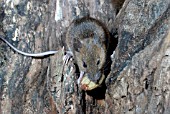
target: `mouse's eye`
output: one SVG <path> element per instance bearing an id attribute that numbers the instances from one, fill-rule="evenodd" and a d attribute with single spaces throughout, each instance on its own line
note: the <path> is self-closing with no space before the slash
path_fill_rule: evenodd
<path id="1" fill-rule="evenodd" d="M 89 36 L 92 37 L 94 36 L 94 33 L 92 31 Z"/>
<path id="2" fill-rule="evenodd" d="M 100 64 L 100 60 L 98 58 L 97 63 L 98 66 Z"/>
<path id="3" fill-rule="evenodd" d="M 87 66 L 85 62 L 83 60 L 83 67 L 86 68 L 87 68 Z"/>

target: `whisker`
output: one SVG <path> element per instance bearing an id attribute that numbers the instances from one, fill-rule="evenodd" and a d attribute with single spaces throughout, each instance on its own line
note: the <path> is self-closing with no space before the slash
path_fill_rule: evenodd
<path id="1" fill-rule="evenodd" d="M 79 73 L 74 73 L 77 74 L 81 74 Z"/>
<path id="2" fill-rule="evenodd" d="M 104 66 L 104 70 L 109 64 L 110 62 L 111 64 L 111 60 L 107 61 L 107 62 Z"/>

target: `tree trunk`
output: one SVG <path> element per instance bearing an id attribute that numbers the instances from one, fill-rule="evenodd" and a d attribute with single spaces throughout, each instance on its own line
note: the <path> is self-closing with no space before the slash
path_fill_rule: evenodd
<path id="1" fill-rule="evenodd" d="M 0 0 L 0 34 L 4 36 L 12 45 L 25 52 L 32 53 L 42 52 L 50 50 L 58 50 L 58 54 L 41 58 L 32 58 L 21 55 L 15 52 L 4 43 L 0 41 L 0 114 L 87 114 L 146 114 L 169 114 L 170 110 L 169 102 L 170 98 L 170 25 L 170 1 L 168 0 L 120 0 L 67 0 Z M 84 91 L 79 88 L 76 81 L 79 75 L 78 67 L 72 58 L 68 64 L 63 63 L 64 52 L 68 50 L 65 40 L 67 29 L 72 21 L 85 16 L 92 17 L 102 22 L 108 29 L 110 33 L 110 43 L 108 56 L 111 57 L 106 68 L 106 81 L 98 88 L 91 91 Z"/>

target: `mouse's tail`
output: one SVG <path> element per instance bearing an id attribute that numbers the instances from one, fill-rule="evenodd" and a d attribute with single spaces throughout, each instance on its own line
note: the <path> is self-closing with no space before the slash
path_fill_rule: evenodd
<path id="1" fill-rule="evenodd" d="M 59 51 L 48 51 L 40 53 L 27 53 L 19 50 L 9 43 L 4 37 L 0 35 L 0 39 L 6 43 L 7 45 L 8 43 L 8 47 L 9 46 L 14 50 L 20 54 L 27 56 L 34 57 L 42 57 L 54 54 L 58 52 Z"/>

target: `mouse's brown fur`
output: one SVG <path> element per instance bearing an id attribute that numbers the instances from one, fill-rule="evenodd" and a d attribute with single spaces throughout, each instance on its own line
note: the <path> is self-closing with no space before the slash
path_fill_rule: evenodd
<path id="1" fill-rule="evenodd" d="M 96 84 L 98 84 L 100 85 L 104 78 L 104 73 L 103 73 L 106 60 L 107 51 L 109 38 L 109 34 L 105 26 L 100 22 L 92 18 L 86 17 L 84 18 L 78 19 L 72 22 L 68 29 L 66 36 L 66 42 L 69 49 L 73 54 L 74 58 L 76 61 L 79 68 L 80 72 L 83 71 L 88 79 Z M 80 84 L 84 86 L 84 85 L 80 82 Z M 87 87 L 87 90 L 91 89 Z M 94 89 L 93 86 L 92 89 Z M 85 86 L 89 86 L 87 85 L 86 85 Z"/>

